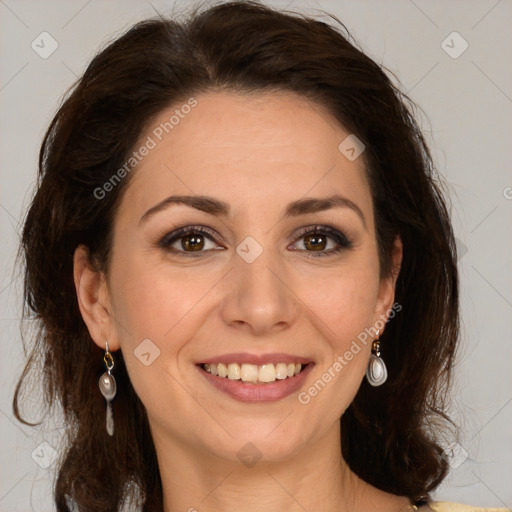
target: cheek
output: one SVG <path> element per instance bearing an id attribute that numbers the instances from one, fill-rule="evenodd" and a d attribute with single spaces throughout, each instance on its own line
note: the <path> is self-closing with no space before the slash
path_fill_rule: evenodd
<path id="1" fill-rule="evenodd" d="M 374 318 L 379 288 L 378 266 L 374 258 L 358 256 L 335 271 L 326 274 L 321 278 L 318 274 L 312 282 L 314 286 L 302 284 L 299 295 L 305 298 L 308 306 L 322 322 L 319 326 L 323 324 L 322 330 L 330 341 L 331 345 L 338 350 L 343 350 L 347 343 L 356 338 L 359 333 L 372 326 Z"/>
<path id="2" fill-rule="evenodd" d="M 115 281 L 112 286 L 115 291 L 115 299 L 114 306 L 117 320 L 122 323 L 120 332 L 121 342 L 126 346 L 139 343 L 144 339 L 149 338 L 159 344 L 168 343 L 172 340 L 182 339 L 175 334 L 185 324 L 189 323 L 189 315 L 201 298 L 212 287 L 215 282 L 214 276 L 205 275 L 199 279 L 195 276 L 188 276 L 186 269 L 174 269 L 168 264 L 152 264 L 147 261 L 134 259 L 133 261 L 127 261 L 115 275 Z"/>
<path id="3" fill-rule="evenodd" d="M 376 258 L 359 255 L 357 263 L 353 260 L 323 279 L 315 281 L 316 285 L 306 295 L 306 288 L 302 289 L 301 296 L 308 297 L 307 305 L 314 314 L 309 317 L 318 319 L 317 328 L 322 334 L 323 352 L 325 356 L 320 363 L 317 377 L 321 382 L 306 390 L 301 403 L 315 401 L 314 408 L 318 408 L 318 415 L 325 417 L 325 404 L 335 404 L 328 413 L 334 420 L 340 416 L 352 401 L 360 385 L 365 373 L 374 333 L 370 329 L 373 325 L 379 287 L 378 266 Z"/>
<path id="4" fill-rule="evenodd" d="M 147 408 L 157 410 L 161 407 L 161 397 L 159 391 L 165 389 L 167 397 L 172 396 L 174 402 L 179 402 L 183 392 L 181 370 L 178 363 L 183 349 L 188 346 L 208 314 L 207 306 L 213 295 L 212 290 L 219 279 L 219 275 L 205 272 L 200 279 L 190 274 L 184 269 L 172 269 L 168 263 L 150 265 L 147 261 L 134 259 L 118 261 L 117 267 L 112 269 L 111 287 L 113 291 L 112 301 L 117 332 L 130 379 L 137 393 Z M 183 396 L 183 407 L 188 399 Z"/>
<path id="5" fill-rule="evenodd" d="M 167 280 L 157 279 L 147 269 L 126 275 L 116 290 L 115 310 L 118 335 L 129 378 L 136 393 L 152 417 L 159 419 L 165 423 L 169 417 L 167 405 L 179 406 L 184 412 L 190 404 L 190 400 L 183 388 L 182 379 L 177 372 L 177 361 L 181 348 L 189 338 L 188 333 L 183 332 L 184 319 L 191 308 L 191 301 L 185 297 L 183 290 L 179 285 L 171 286 Z"/>
<path id="6" fill-rule="evenodd" d="M 308 412 L 319 431 L 339 420 L 355 397 L 364 377 L 370 352 L 373 335 L 369 328 L 373 325 L 376 290 L 374 281 L 352 274 L 351 276 L 331 283 L 330 288 L 334 288 L 327 296 L 317 293 L 317 300 L 312 300 L 314 313 L 321 318 L 322 340 L 324 346 L 322 351 L 325 355 L 318 366 L 315 380 L 299 394 L 298 401 Z"/>

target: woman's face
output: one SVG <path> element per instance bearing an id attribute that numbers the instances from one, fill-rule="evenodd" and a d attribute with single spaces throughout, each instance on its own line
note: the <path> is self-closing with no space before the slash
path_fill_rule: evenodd
<path id="1" fill-rule="evenodd" d="M 156 443 L 173 442 L 198 453 L 209 453 L 232 461 L 241 456 L 245 444 L 251 442 L 265 460 L 283 459 L 321 440 L 328 432 L 339 428 L 339 419 L 356 394 L 367 366 L 372 338 L 360 334 L 382 319 L 393 303 L 394 279 L 381 279 L 371 197 L 360 147 L 338 123 L 318 107 L 290 93 L 245 95 L 212 92 L 198 95 L 188 108 L 176 105 L 161 114 L 140 140 L 140 159 L 120 204 L 115 221 L 112 258 L 105 287 L 105 305 L 111 323 L 102 323 L 102 335 L 93 335 L 102 348 L 107 337 L 111 351 L 121 348 L 133 386 L 146 408 Z M 205 362 L 222 374 L 223 368 L 212 364 L 225 363 L 232 378 L 240 370 L 246 380 L 274 380 L 272 362 L 278 378 L 274 382 L 252 383 L 212 375 L 201 366 Z M 283 378 L 295 363 L 309 363 L 299 376 Z M 209 197 L 193 204 L 168 199 L 172 196 Z M 326 204 L 325 199 L 335 196 L 339 199 Z M 189 233 L 175 233 L 182 228 L 190 229 Z"/>

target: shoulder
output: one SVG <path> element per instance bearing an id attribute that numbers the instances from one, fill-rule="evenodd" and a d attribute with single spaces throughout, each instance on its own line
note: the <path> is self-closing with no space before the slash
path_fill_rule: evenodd
<path id="1" fill-rule="evenodd" d="M 444 502 L 434 502 L 429 504 L 430 509 L 434 512 L 510 512 L 510 509 L 502 508 L 488 508 L 476 507 L 468 505 L 454 503 Z"/>

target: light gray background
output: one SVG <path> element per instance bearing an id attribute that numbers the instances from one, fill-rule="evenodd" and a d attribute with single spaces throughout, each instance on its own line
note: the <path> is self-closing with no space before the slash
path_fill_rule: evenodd
<path id="1" fill-rule="evenodd" d="M 459 241 L 463 330 L 454 390 L 453 415 L 463 429 L 451 459 L 453 469 L 435 496 L 441 499 L 478 505 L 512 508 L 512 365 L 512 288 L 510 223 L 512 207 L 511 141 L 512 128 L 511 1 L 340 0 L 286 0 L 267 3 L 315 15 L 320 8 L 340 17 L 368 54 L 399 76 L 402 86 L 427 114 L 421 121 L 439 168 L 450 184 L 453 204 L 453 221 Z M 24 362 L 20 334 L 20 273 L 13 267 L 20 228 L 36 176 L 36 163 L 40 140 L 64 93 L 100 47 L 137 20 L 155 15 L 155 9 L 168 14 L 190 5 L 190 1 L 171 2 L 119 1 L 28 1 L 0 0 L 1 52 L 0 98 L 0 144 L 1 174 L 0 207 L 1 242 L 0 313 L 1 364 L 0 391 L 0 511 L 53 511 L 50 486 L 55 464 L 42 468 L 52 462 L 52 447 L 58 449 L 60 429 L 47 426 L 44 431 L 21 426 L 12 418 L 11 407 L 12 392 Z M 30 46 L 46 30 L 58 43 L 57 51 L 44 60 Z M 458 58 L 452 58 L 441 45 L 454 30 L 470 45 Z M 457 36 L 451 36 L 445 41 L 452 53 L 460 51 L 464 42 Z M 40 405 L 36 395 L 34 408 Z"/>

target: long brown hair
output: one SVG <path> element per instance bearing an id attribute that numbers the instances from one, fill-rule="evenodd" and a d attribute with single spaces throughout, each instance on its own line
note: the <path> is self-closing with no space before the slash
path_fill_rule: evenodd
<path id="1" fill-rule="evenodd" d="M 418 501 L 425 498 L 446 476 L 447 464 L 435 434 L 448 420 L 444 411 L 459 326 L 458 285 L 455 244 L 446 204 L 429 151 L 414 116 L 414 104 L 391 82 L 384 69 L 358 49 L 342 23 L 332 15 L 333 25 L 295 13 L 281 12 L 252 1 L 234 1 L 195 11 L 183 22 L 163 18 L 141 21 L 100 52 L 71 90 L 49 126 L 40 151 L 38 185 L 24 224 L 21 248 L 24 266 L 25 317 L 31 316 L 39 327 L 32 340 L 31 354 L 16 389 L 13 405 L 16 418 L 26 423 L 19 410 L 22 385 L 32 368 L 44 374 L 46 403 L 62 407 L 67 429 L 67 440 L 54 489 L 57 511 L 118 511 L 123 500 L 139 496 L 144 511 L 162 511 L 162 485 L 146 412 L 130 383 L 120 350 L 116 355 L 116 377 L 120 389 L 114 407 L 116 435 L 108 438 L 104 425 L 105 403 L 96 386 L 103 367 L 101 350 L 93 342 L 79 312 L 73 280 L 73 252 L 80 243 L 89 247 L 91 261 L 99 270 L 108 271 L 115 211 L 130 180 L 130 174 L 100 200 L 94 193 L 121 168 L 150 121 L 165 108 L 205 91 L 220 90 L 243 92 L 290 90 L 323 106 L 366 146 L 367 170 L 373 198 L 381 273 L 391 273 L 391 245 L 398 234 L 403 242 L 404 254 L 395 297 L 403 310 L 391 321 L 382 337 L 382 354 L 391 376 L 383 386 L 373 389 L 364 380 L 353 402 L 341 418 L 342 453 L 353 472 L 377 488 Z"/>

